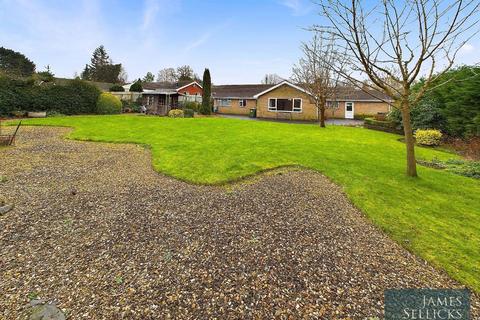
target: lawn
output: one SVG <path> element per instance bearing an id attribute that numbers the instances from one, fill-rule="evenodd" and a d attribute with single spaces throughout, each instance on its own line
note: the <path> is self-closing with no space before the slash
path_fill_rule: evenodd
<path id="1" fill-rule="evenodd" d="M 268 169 L 288 165 L 298 165 L 319 171 L 343 187 L 352 202 L 380 227 L 399 243 L 435 265 L 444 269 L 453 277 L 480 293 L 480 181 L 435 169 L 419 167 L 419 178 L 409 178 L 405 176 L 405 145 L 398 141 L 399 136 L 365 129 L 333 126 L 321 129 L 314 125 L 304 125 L 214 118 L 178 119 L 138 116 L 80 116 L 25 120 L 23 124 L 65 126 L 76 128 L 68 138 L 83 140 L 115 142 L 131 142 L 151 146 L 154 167 L 157 171 L 189 182 L 203 184 L 214 184 L 227 182 Z M 425 159 L 437 158 L 444 160 L 455 157 L 455 155 L 427 148 L 417 148 L 417 157 Z M 289 190 L 282 190 L 287 198 Z"/>

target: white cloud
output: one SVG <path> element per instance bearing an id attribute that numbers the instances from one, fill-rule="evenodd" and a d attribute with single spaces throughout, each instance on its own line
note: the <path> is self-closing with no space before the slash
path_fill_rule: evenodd
<path id="1" fill-rule="evenodd" d="M 475 48 L 472 44 L 468 43 L 465 44 L 461 47 L 460 52 L 468 54 L 469 53 L 473 52 L 475 49 Z"/>
<path id="2" fill-rule="evenodd" d="M 185 48 L 185 52 L 188 52 L 195 48 L 199 47 L 204 44 L 211 38 L 212 34 L 211 32 L 206 32 L 199 38 L 191 43 Z"/>
<path id="3" fill-rule="evenodd" d="M 280 3 L 281 4 L 286 7 L 290 9 L 294 15 L 299 16 L 308 14 L 311 10 L 312 8 L 311 6 L 304 3 L 303 0 L 281 0 Z"/>
<path id="4" fill-rule="evenodd" d="M 142 29 L 145 30 L 149 29 L 154 21 L 160 9 L 160 2 L 156 0 L 146 0 L 143 14 L 143 18 Z"/>

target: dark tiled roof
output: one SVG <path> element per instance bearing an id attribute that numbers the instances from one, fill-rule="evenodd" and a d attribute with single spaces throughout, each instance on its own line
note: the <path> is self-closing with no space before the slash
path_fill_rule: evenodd
<path id="1" fill-rule="evenodd" d="M 370 89 L 366 90 L 362 90 L 358 88 L 350 87 L 345 86 L 340 88 L 339 87 L 337 100 L 343 101 L 346 100 L 360 101 L 371 100 L 385 100 L 387 101 L 392 100 L 386 95 L 381 91 Z"/>
<path id="2" fill-rule="evenodd" d="M 212 96 L 215 98 L 253 98 L 257 94 L 262 92 L 274 86 L 271 84 L 267 85 L 263 84 L 249 84 L 245 85 L 226 85 L 212 86 Z"/>
<path id="3" fill-rule="evenodd" d="M 172 89 L 174 89 L 175 90 L 189 84 L 193 82 L 194 81 L 189 80 L 187 81 L 181 81 L 176 83 L 162 82 L 157 82 L 143 83 L 142 85 L 143 89 L 150 90 Z"/>
<path id="4" fill-rule="evenodd" d="M 212 96 L 215 98 L 254 98 L 254 96 L 275 86 L 276 85 L 254 84 L 249 84 L 245 85 L 228 85 L 212 86 Z M 379 91 L 373 90 L 364 91 L 356 88 L 346 86 L 340 88 L 338 93 L 337 100 L 343 101 L 348 100 L 358 101 L 375 100 L 390 100 L 385 94 Z"/>

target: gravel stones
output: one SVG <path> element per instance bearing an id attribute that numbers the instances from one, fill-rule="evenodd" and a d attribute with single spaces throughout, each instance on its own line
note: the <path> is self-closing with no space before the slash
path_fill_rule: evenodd
<path id="1" fill-rule="evenodd" d="M 382 317 L 384 288 L 458 288 L 462 286 L 402 248 L 373 226 L 348 200 L 340 188 L 318 173 L 304 170 L 275 170 L 237 184 L 220 187 L 191 185 L 156 173 L 152 170 L 149 151 L 139 146 L 72 141 L 61 138 L 69 128 L 23 127 L 15 148 L 0 149 L 1 164 L 0 174 L 10 178 L 0 185 L 0 193 L 8 203 L 14 203 L 16 208 L 0 218 L 0 319 L 18 319 L 30 292 L 36 292 L 41 299 L 53 299 L 73 319 L 130 319 L 281 318 L 358 319 Z M 472 296 L 473 315 L 478 317 L 478 297 Z"/>

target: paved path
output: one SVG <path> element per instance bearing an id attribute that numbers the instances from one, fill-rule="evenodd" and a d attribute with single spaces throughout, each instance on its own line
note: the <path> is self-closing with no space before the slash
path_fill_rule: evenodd
<path id="1" fill-rule="evenodd" d="M 305 124 L 317 124 L 317 122 L 309 121 L 305 121 L 283 120 L 276 119 L 260 118 L 251 118 L 247 116 L 239 115 L 218 114 L 217 116 L 225 118 L 236 119 L 240 120 L 263 121 L 280 122 L 284 123 Z M 354 126 L 362 126 L 364 122 L 363 120 L 349 119 L 326 119 L 326 125 L 333 125 Z"/>
<path id="2" fill-rule="evenodd" d="M 276 318 L 363 319 L 368 316 L 382 316 L 383 289 L 402 287 L 456 287 L 456 283 L 403 249 L 370 224 L 349 202 L 341 190 L 322 175 L 309 171 L 272 171 L 241 183 L 224 187 L 193 186 L 155 173 L 151 168 L 150 153 L 141 146 L 71 141 L 60 139 L 70 129 L 23 127 L 15 148 L 0 149 L 0 173 L 9 180 L 0 184 L 0 195 L 8 202 L 15 203 L 15 209 L 0 218 L 0 319 L 18 319 L 29 296 L 55 302 L 72 319 L 205 319 Z"/>

